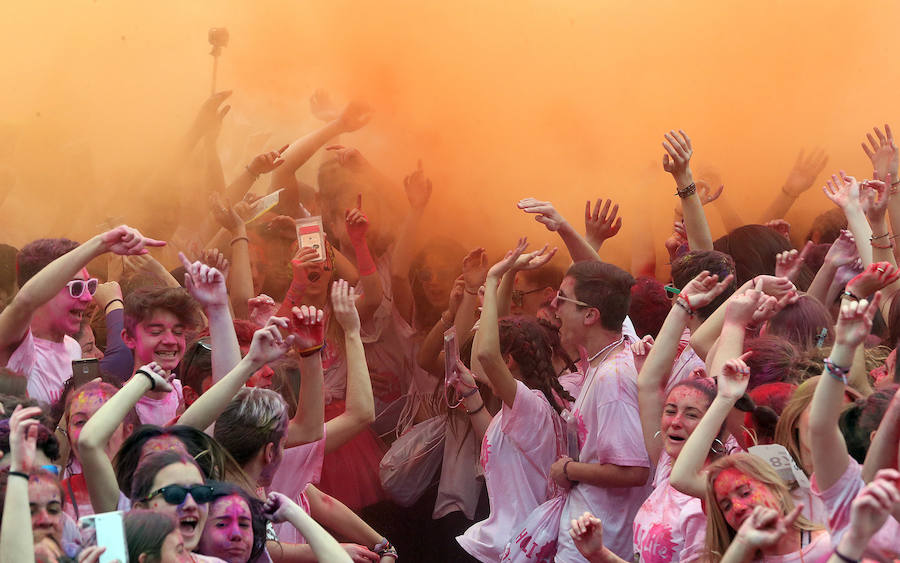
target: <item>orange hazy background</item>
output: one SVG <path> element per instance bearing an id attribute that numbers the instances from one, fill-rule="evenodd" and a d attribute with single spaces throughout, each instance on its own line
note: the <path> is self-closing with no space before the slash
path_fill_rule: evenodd
<path id="1" fill-rule="evenodd" d="M 469 246 L 486 245 L 496 253 L 524 233 L 539 241 L 554 241 L 542 227 L 514 207 L 526 195 L 550 200 L 581 230 L 585 199 L 609 196 L 623 205 L 624 229 L 604 249 L 603 256 L 626 267 L 634 233 L 652 232 L 661 264 L 675 204 L 673 180 L 661 168 L 662 134 L 670 128 L 684 128 L 694 140 L 694 173 L 714 169 L 725 184 L 725 195 L 746 221 L 754 223 L 782 184 L 800 149 L 824 148 L 830 158 L 826 172 L 842 169 L 863 177 L 871 171 L 859 144 L 873 125 L 897 121 L 898 76 L 893 63 L 900 44 L 891 26 L 900 16 L 898 3 L 665 1 L 648 3 L 553 0 L 424 2 L 399 0 L 306 2 L 223 0 L 137 2 L 40 1 L 5 4 L 0 21 L 2 90 L 0 94 L 0 164 L 14 186 L 4 204 L 0 240 L 18 246 L 40 236 L 88 237 L 108 215 L 135 221 L 147 202 L 134 192 L 187 129 L 210 88 L 212 62 L 206 31 L 211 27 L 227 27 L 231 38 L 219 61 L 218 88 L 234 90 L 219 145 L 228 181 L 248 162 L 248 136 L 268 133 L 265 150 L 273 150 L 321 125 L 310 114 L 308 99 L 316 88 L 326 88 L 336 100 L 364 99 L 377 111 L 370 125 L 342 138 L 399 183 L 421 157 L 435 187 L 428 222 Z M 796 237 L 804 236 L 813 217 L 831 205 L 820 192 L 824 173 L 788 214 Z M 313 185 L 320 156 L 315 156 L 297 175 Z M 715 237 L 724 233 L 716 209 L 706 207 Z M 156 203 L 192 194 L 152 193 Z"/>

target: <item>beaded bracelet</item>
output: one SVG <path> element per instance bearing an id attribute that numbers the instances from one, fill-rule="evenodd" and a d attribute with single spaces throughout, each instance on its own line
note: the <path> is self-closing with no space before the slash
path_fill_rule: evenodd
<path id="1" fill-rule="evenodd" d="M 682 189 L 677 189 L 676 194 L 674 194 L 683 199 L 684 199 L 696 193 L 696 186 L 694 182 Z"/>
<path id="2" fill-rule="evenodd" d="M 838 380 L 843 382 L 846 386 L 848 383 L 847 374 L 850 368 L 846 368 L 846 369 L 836 365 L 830 358 L 826 358 L 823 362 L 826 368 L 826 372 L 834 378 Z"/>
<path id="3" fill-rule="evenodd" d="M 687 297 L 682 294 L 675 300 L 675 304 L 685 310 L 690 317 L 694 317 L 696 312 L 691 305 Z"/>

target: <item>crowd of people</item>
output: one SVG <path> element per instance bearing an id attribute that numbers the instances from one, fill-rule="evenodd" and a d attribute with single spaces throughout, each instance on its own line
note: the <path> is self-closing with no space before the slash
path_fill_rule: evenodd
<path id="1" fill-rule="evenodd" d="M 603 245 L 623 226 L 618 206 L 609 200 L 586 203 L 583 229 L 563 217 L 550 201 L 522 198 L 517 208 L 547 227 L 549 244 L 531 246 L 515 233 L 498 233 L 512 248 L 498 260 L 429 231 L 423 220 L 433 188 L 421 163 L 401 182 L 391 180 L 357 150 L 334 142 L 368 124 L 370 110 L 360 102 L 333 109 L 319 96 L 312 105 L 323 125 L 280 149 L 256 156 L 227 184 L 216 145 L 229 93 L 216 93 L 205 103 L 178 153 L 203 157 L 176 159 L 154 186 L 169 186 L 184 169 L 197 166 L 210 204 L 155 218 L 152 227 L 112 226 L 83 242 L 48 237 L 0 252 L 3 307 L 0 313 L 0 561 L 98 562 L 115 547 L 84 531 L 94 515 L 118 514 L 130 562 L 475 561 L 489 562 L 890 561 L 900 558 L 900 381 L 895 348 L 900 338 L 900 272 L 895 237 L 900 235 L 900 154 L 889 127 L 875 128 L 862 146 L 872 163 L 871 179 L 859 180 L 840 170 L 822 188 L 837 208 L 816 218 L 805 239 L 783 219 L 798 196 L 813 187 L 828 161 L 821 152 L 800 158 L 758 223 L 746 221 L 720 197 L 723 189 L 691 173 L 692 141 L 683 130 L 664 133 L 662 168 L 674 181 L 675 220 L 664 267 L 657 268 L 654 248 L 635 248 L 627 270 L 604 259 Z M 298 181 L 296 172 L 316 154 L 324 154 L 314 187 Z M 718 212 L 729 233 L 713 240 L 706 210 Z"/>

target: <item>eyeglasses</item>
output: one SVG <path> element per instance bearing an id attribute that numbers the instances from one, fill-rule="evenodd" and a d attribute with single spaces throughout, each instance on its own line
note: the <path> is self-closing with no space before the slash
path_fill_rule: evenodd
<path id="1" fill-rule="evenodd" d="M 511 293 L 511 300 L 514 305 L 521 307 L 524 301 L 524 296 L 536 292 L 543 291 L 544 288 L 537 288 L 529 291 L 513 290 Z"/>
<path id="2" fill-rule="evenodd" d="M 591 308 L 595 308 L 595 307 L 582 301 L 581 301 L 564 296 L 561 291 L 558 291 L 555 300 L 559 301 L 563 301 L 570 302 L 576 305 L 583 307 Z"/>
<path id="3" fill-rule="evenodd" d="M 185 487 L 180 485 L 171 485 L 161 488 L 153 492 L 143 500 L 149 501 L 155 497 L 161 495 L 166 502 L 171 505 L 180 505 L 184 503 L 189 493 L 197 504 L 206 504 L 213 500 L 214 491 L 211 486 L 203 485 L 193 485 L 189 487 Z"/>
<path id="4" fill-rule="evenodd" d="M 69 281 L 66 285 L 72 298 L 79 299 L 83 294 L 86 289 L 92 297 L 95 293 L 99 283 L 98 279 L 94 278 L 86 280 L 75 280 Z"/>

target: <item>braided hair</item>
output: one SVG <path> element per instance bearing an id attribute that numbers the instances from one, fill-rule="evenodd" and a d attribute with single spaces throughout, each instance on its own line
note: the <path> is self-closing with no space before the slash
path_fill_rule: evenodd
<path id="1" fill-rule="evenodd" d="M 562 409 L 558 397 L 567 401 L 574 401 L 573 397 L 562 387 L 557 378 L 552 361 L 553 355 L 552 347 L 545 328 L 535 318 L 526 316 L 513 316 L 499 319 L 500 350 L 502 355 L 510 354 L 518 365 L 522 382 L 529 388 L 541 391 L 556 412 L 560 414 Z"/>

